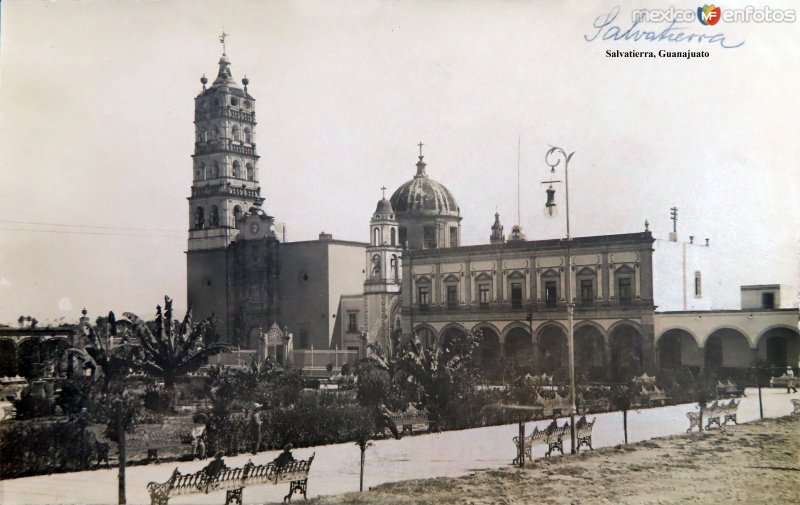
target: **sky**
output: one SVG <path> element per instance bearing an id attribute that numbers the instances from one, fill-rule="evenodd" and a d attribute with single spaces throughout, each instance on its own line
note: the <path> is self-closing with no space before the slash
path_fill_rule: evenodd
<path id="1" fill-rule="evenodd" d="M 384 185 L 390 192 L 414 175 L 418 142 L 423 142 L 428 174 L 451 189 L 462 211 L 462 243 L 487 243 L 496 210 L 508 233 L 517 220 L 517 190 L 520 195 L 520 222 L 529 240 L 564 237 L 564 221 L 544 219 L 546 152 L 551 144 L 576 153 L 569 164 L 570 217 L 572 236 L 639 232 L 647 219 L 655 236 L 664 239 L 671 230 L 670 207 L 678 207 L 680 240 L 709 238 L 729 276 L 745 284 L 797 284 L 800 232 L 797 171 L 800 106 L 800 26 L 796 23 L 678 23 L 686 34 L 724 34 L 726 49 L 717 41 L 603 40 L 614 25 L 620 34 L 631 26 L 631 8 L 667 8 L 664 2 L 407 1 L 349 2 L 4 0 L 0 12 L 0 323 L 15 324 L 19 315 L 31 315 L 45 323 L 76 320 L 85 306 L 93 318 L 112 310 L 151 315 L 166 293 L 185 309 L 188 205 L 192 174 L 193 98 L 201 91 L 200 76 L 216 76 L 223 25 L 235 80 L 247 75 L 256 104 L 260 181 L 267 211 L 286 224 L 289 241 L 315 239 L 322 230 L 344 240 L 368 241 L 368 223 Z M 611 58 L 606 51 L 659 51 L 708 51 L 708 58 Z M 637 28 L 660 33 L 668 23 L 646 23 Z M 675 8 L 697 10 L 697 3 L 674 1 Z M 794 9 L 791 3 L 769 2 L 771 9 Z M 725 2 L 723 9 L 745 8 L 747 2 Z"/>

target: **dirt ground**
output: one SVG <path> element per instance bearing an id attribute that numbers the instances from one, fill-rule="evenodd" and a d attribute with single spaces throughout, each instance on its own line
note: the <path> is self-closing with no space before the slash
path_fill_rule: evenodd
<path id="1" fill-rule="evenodd" d="M 800 415 L 748 423 L 721 430 L 655 439 L 626 446 L 604 448 L 574 456 L 562 456 L 535 460 L 524 469 L 510 467 L 461 477 L 409 481 L 380 485 L 367 492 L 324 497 L 309 501 L 319 505 L 348 504 L 550 504 L 559 505 L 608 503 L 615 504 L 664 504 L 687 503 L 718 504 L 800 504 Z"/>

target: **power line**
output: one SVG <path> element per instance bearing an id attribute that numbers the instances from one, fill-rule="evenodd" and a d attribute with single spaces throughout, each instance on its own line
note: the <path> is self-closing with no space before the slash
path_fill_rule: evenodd
<path id="1" fill-rule="evenodd" d="M 0 223 L 19 224 L 44 226 L 67 227 L 92 228 L 101 229 L 133 230 L 144 231 L 150 232 L 157 231 L 183 233 L 185 230 L 169 229 L 159 229 L 136 227 L 122 227 L 114 226 L 92 225 L 57 223 L 36 222 L 22 221 L 8 220 L 0 219 Z"/>
<path id="2" fill-rule="evenodd" d="M 113 236 L 146 237 L 173 238 L 184 238 L 185 235 L 176 233 L 172 234 L 163 233 L 159 234 L 153 233 L 140 233 L 104 232 L 100 232 L 69 230 L 49 230 L 41 229 L 19 228 L 10 228 L 0 227 L 0 232 L 5 231 L 27 232 L 55 234 L 80 235 Z"/>

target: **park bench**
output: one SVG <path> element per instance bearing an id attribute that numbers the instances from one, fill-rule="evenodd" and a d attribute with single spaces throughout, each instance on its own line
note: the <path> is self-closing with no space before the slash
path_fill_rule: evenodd
<path id="1" fill-rule="evenodd" d="M 256 465 L 249 461 L 244 467 L 236 468 L 225 468 L 212 478 L 203 470 L 195 473 L 181 474 L 177 468 L 165 483 L 150 482 L 146 485 L 151 498 L 151 505 L 168 505 L 169 498 L 177 496 L 202 493 L 206 494 L 220 490 L 226 490 L 226 496 L 225 505 L 243 504 L 242 494 L 244 487 L 256 485 L 290 483 L 289 493 L 284 497 L 284 502 L 290 501 L 295 491 L 301 492 L 306 499 L 308 473 L 314 458 L 314 454 L 307 460 L 292 461 L 279 468 L 272 462 L 262 465 Z"/>
<path id="2" fill-rule="evenodd" d="M 687 433 L 690 433 L 695 426 L 699 430 L 697 431 L 702 431 L 702 417 L 700 412 L 687 412 L 686 416 L 689 420 L 690 424 L 689 428 L 687 429 Z"/>
<path id="3" fill-rule="evenodd" d="M 555 397 L 551 399 L 542 397 L 537 390 L 536 395 L 535 403 L 541 405 L 543 408 L 543 416 L 546 417 L 558 416 L 570 412 L 571 404 L 569 398 L 561 397 L 558 392 L 554 392 Z"/>
<path id="4" fill-rule="evenodd" d="M 639 392 L 640 396 L 644 401 L 644 405 L 665 405 L 665 404 L 669 398 L 664 391 L 660 389 L 654 384 L 649 387 L 643 384 L 642 385 Z"/>
<path id="5" fill-rule="evenodd" d="M 792 399 L 791 401 L 793 406 L 793 410 L 792 415 L 800 413 L 800 400 L 798 399 Z"/>
<path id="6" fill-rule="evenodd" d="M 564 425 L 559 427 L 555 418 L 544 430 L 539 430 L 536 425 L 532 433 L 524 438 L 524 449 L 526 457 L 530 460 L 532 459 L 532 449 L 534 445 L 546 445 L 548 448 L 544 456 L 548 458 L 554 449 L 558 449 L 563 454 L 563 435 L 569 431 L 569 423 L 567 420 Z M 519 436 L 511 438 L 517 450 L 517 457 L 512 463 L 516 465 L 520 461 L 519 446 Z"/>
<path id="7" fill-rule="evenodd" d="M 191 433 L 193 426 L 191 417 L 167 417 L 162 424 L 144 424 L 137 426 L 134 432 L 126 436 L 126 447 L 129 457 L 126 459 L 132 459 L 139 455 L 146 455 L 146 462 L 151 463 L 159 463 L 160 452 L 173 451 L 182 444 L 191 443 Z"/>
<path id="8" fill-rule="evenodd" d="M 744 390 L 729 380 L 725 382 L 718 381 L 716 386 L 717 394 L 722 397 L 734 397 L 743 396 Z"/>
<path id="9" fill-rule="evenodd" d="M 739 402 L 735 399 L 731 399 L 731 402 L 716 401 L 711 403 L 705 410 L 707 418 L 706 430 L 710 430 L 712 424 L 716 424 L 718 427 L 722 428 L 726 425 L 728 421 L 732 421 L 737 424 L 736 414 Z"/>
<path id="10" fill-rule="evenodd" d="M 390 418 L 400 430 L 404 434 L 409 433 L 407 434 L 413 435 L 413 427 L 416 425 L 424 425 L 429 433 L 435 425 L 435 421 L 431 421 L 428 409 L 419 410 L 412 408 L 410 408 L 404 412 L 390 413 Z M 385 427 L 380 429 L 380 434 L 385 434 Z"/>
<path id="11" fill-rule="evenodd" d="M 583 416 L 575 423 L 576 443 L 575 453 L 579 452 L 581 446 L 586 445 L 591 450 L 593 450 L 592 443 L 592 428 L 597 418 L 593 418 L 592 421 L 588 421 L 585 416 Z"/>
<path id="12" fill-rule="evenodd" d="M 772 377 L 770 380 L 770 387 L 777 387 L 784 388 L 789 387 L 789 385 L 795 380 L 794 377 L 790 377 L 785 373 L 778 377 Z"/>

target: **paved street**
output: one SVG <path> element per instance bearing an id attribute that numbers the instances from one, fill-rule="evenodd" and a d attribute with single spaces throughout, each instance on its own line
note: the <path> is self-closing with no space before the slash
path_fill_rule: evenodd
<path id="1" fill-rule="evenodd" d="M 451 432 L 375 441 L 374 447 L 368 448 L 365 487 L 387 482 L 430 477 L 463 475 L 476 471 L 509 465 L 516 452 L 510 440 L 518 432 L 516 424 Z M 117 503 L 116 469 L 111 469 L 15 479 L 0 482 L 0 502 L 4 504 L 86 504 Z M 309 496 L 355 491 L 358 487 L 359 451 L 355 444 L 339 444 L 314 448 L 294 450 L 295 458 L 304 459 L 316 452 L 309 479 Z M 629 412 L 628 422 L 630 442 L 685 432 L 688 424 L 685 414 L 694 408 L 691 404 Z M 175 462 L 159 465 L 137 466 L 128 468 L 127 491 L 128 504 L 150 503 L 145 484 L 151 481 L 164 482 L 175 467 Z M 598 414 L 593 439 L 595 448 L 622 443 L 622 413 Z M 778 417 L 791 413 L 790 398 L 799 398 L 800 394 L 787 395 L 783 389 L 764 389 L 764 413 L 766 417 Z M 288 490 L 288 483 L 277 486 L 261 486 L 244 489 L 245 504 L 279 503 Z M 758 398 L 756 390 L 748 390 L 738 410 L 739 422 L 747 422 L 758 418 Z M 224 490 L 207 495 L 190 495 L 169 500 L 171 504 L 223 504 Z M 206 462 L 177 463 L 181 472 L 193 472 L 203 467 Z M 225 459 L 229 466 L 242 466 L 249 458 L 249 454 Z M 278 452 L 266 452 L 253 457 L 254 463 L 265 463 L 274 458 Z M 531 430 L 536 423 L 542 428 L 547 422 L 527 423 L 526 430 Z M 540 446 L 533 456 L 542 458 L 543 450 Z"/>

